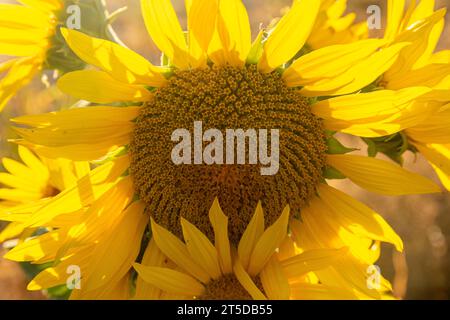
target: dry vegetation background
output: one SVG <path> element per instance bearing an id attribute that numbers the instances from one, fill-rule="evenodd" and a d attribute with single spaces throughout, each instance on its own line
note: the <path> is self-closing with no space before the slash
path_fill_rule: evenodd
<path id="1" fill-rule="evenodd" d="M 369 205 L 385 217 L 404 240 L 405 250 L 403 254 L 395 253 L 391 246 L 384 246 L 379 264 L 385 277 L 392 281 L 396 296 L 400 298 L 413 299 L 450 299 L 450 254 L 449 250 L 450 238 L 450 198 L 448 193 L 436 195 L 393 197 L 382 197 L 365 191 L 346 181 L 340 181 L 334 184 Z M 53 88 L 46 90 L 38 79 L 33 84 L 31 90 L 23 90 L 0 116 L 0 157 L 7 156 L 16 157 L 15 148 L 8 144 L 6 139 L 13 137 L 6 125 L 10 117 L 27 113 L 31 114 L 49 111 L 63 105 L 68 105 L 70 100 Z M 148 36 L 141 18 L 138 0 L 106 0 L 110 12 L 127 5 L 129 10 L 121 15 L 114 24 L 115 29 L 121 38 L 129 47 L 145 56 L 155 63 L 159 62 L 159 52 Z M 0 259 L 0 299 L 32 299 L 43 298 L 38 294 L 30 294 L 25 291 L 26 281 L 25 276 L 18 265 Z M 290 4 L 292 0 L 244 0 L 249 12 L 253 30 L 257 31 L 261 23 L 266 24 L 280 15 L 281 10 Z M 434 172 L 421 156 L 416 158 L 411 154 L 407 156 L 406 167 L 413 171 L 418 172 L 438 181 Z M 366 18 L 366 9 L 369 5 L 378 4 L 385 10 L 385 0 L 349 0 L 349 11 L 357 11 L 359 21 Z M 450 14 L 447 14 L 446 28 L 440 44 L 440 49 L 450 49 Z M 184 24 L 184 9 L 183 0 L 172 0 Z M 356 139 L 343 137 L 348 144 L 358 145 L 364 153 L 364 146 Z M 450 7 L 450 0 L 437 0 L 438 7 Z M 0 4 L 14 1 L 0 0 Z"/>

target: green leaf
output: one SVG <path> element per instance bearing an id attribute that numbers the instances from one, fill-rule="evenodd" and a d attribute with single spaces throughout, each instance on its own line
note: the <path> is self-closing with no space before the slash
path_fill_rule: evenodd
<path id="1" fill-rule="evenodd" d="M 333 136 L 329 136 L 327 140 L 327 144 L 328 148 L 327 153 L 330 154 L 344 154 L 352 152 L 358 149 L 353 148 L 349 148 L 345 146 L 338 140 Z"/>
<path id="2" fill-rule="evenodd" d="M 347 177 L 341 173 L 341 172 L 336 169 L 332 167 L 329 166 L 325 168 L 323 173 L 323 177 L 326 179 L 332 180 L 333 179 L 346 179 Z"/>
<path id="3" fill-rule="evenodd" d="M 257 37 L 253 43 L 251 49 L 247 58 L 247 64 L 257 64 L 259 61 L 263 53 L 265 31 L 261 29 Z"/>

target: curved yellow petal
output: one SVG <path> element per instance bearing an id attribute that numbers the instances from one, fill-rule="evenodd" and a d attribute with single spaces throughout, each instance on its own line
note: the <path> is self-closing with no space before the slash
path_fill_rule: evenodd
<path id="1" fill-rule="evenodd" d="M 99 67 L 104 71 L 117 80 L 129 84 L 139 84 L 158 87 L 162 85 L 167 81 L 161 73 L 162 69 L 154 66 L 147 60 L 143 57 L 131 50 L 110 41 L 92 37 L 77 31 L 64 28 L 62 28 L 61 32 L 70 48 L 83 60 L 89 64 Z"/>
<path id="2" fill-rule="evenodd" d="M 273 300 L 288 300 L 290 296 L 290 289 L 287 277 L 282 269 L 280 264 L 276 257 L 272 257 L 270 260 L 261 272 L 260 277 L 263 287 L 268 299 Z"/>
<path id="3" fill-rule="evenodd" d="M 344 227 L 352 231 L 354 234 L 376 240 L 393 243 L 398 251 L 403 251 L 403 242 L 395 232 L 381 216 L 360 202 L 340 191 L 325 184 L 321 184 L 318 188 L 318 192 L 321 200 L 326 206 L 328 208 L 329 214 L 332 214 L 334 219 Z"/>
<path id="4" fill-rule="evenodd" d="M 200 296 L 204 291 L 204 287 L 197 280 L 186 274 L 166 268 L 145 266 L 144 266 L 135 262 L 134 267 L 138 273 L 145 281 L 162 290 L 174 294 L 196 296 Z"/>
<path id="5" fill-rule="evenodd" d="M 151 225 L 153 233 L 153 237 L 160 250 L 171 260 L 177 264 L 177 265 L 203 283 L 209 283 L 210 277 L 206 271 L 194 261 L 189 252 L 185 244 L 184 244 L 174 235 L 164 228 L 160 226 L 152 219 L 151 221 Z"/>
<path id="6" fill-rule="evenodd" d="M 431 91 L 431 89 L 424 87 L 414 87 L 402 89 L 397 91 L 387 90 L 381 90 L 368 93 L 360 93 L 323 100 L 313 105 L 312 108 L 313 113 L 319 117 L 329 120 L 356 121 L 372 121 L 385 119 L 399 112 L 415 99 Z"/>
<path id="7" fill-rule="evenodd" d="M 358 299 L 356 295 L 351 290 L 347 289 L 337 286 L 328 286 L 321 284 L 299 283 L 295 283 L 291 285 L 291 298 L 297 300 L 353 300 Z"/>
<path id="8" fill-rule="evenodd" d="M 414 141 L 419 142 L 426 144 L 450 144 L 450 108 L 445 110 L 434 113 L 430 116 L 424 121 L 420 124 L 413 127 L 409 128 L 405 131 L 407 135 L 413 139 Z"/>
<path id="9" fill-rule="evenodd" d="M 70 188 L 65 190 L 36 210 L 30 218 L 26 220 L 27 227 L 38 227 L 45 226 L 55 218 L 66 213 L 70 213 L 75 212 L 86 206 L 90 205 L 94 201 L 117 184 L 119 177 L 126 171 L 130 164 L 128 156 L 123 156 L 112 161 L 110 161 L 92 170 L 89 175 L 82 178 L 78 181 L 76 186 Z"/>
<path id="10" fill-rule="evenodd" d="M 282 243 L 287 236 L 289 216 L 290 212 L 289 206 L 286 206 L 279 218 L 275 222 L 273 225 L 266 229 L 256 244 L 254 249 L 251 254 L 249 266 L 247 270 L 250 275 L 255 276 L 261 271 L 270 259 L 275 253 L 277 248 L 279 248 Z"/>
<path id="11" fill-rule="evenodd" d="M 186 2 L 188 21 L 189 49 L 190 54 L 197 63 L 192 67 L 199 67 L 206 66 L 207 59 L 206 57 L 215 29 L 218 14 L 219 4 L 218 0 L 187 0 Z"/>
<path id="12" fill-rule="evenodd" d="M 293 279 L 297 278 L 306 274 L 306 273 L 324 269 L 332 265 L 343 253 L 347 252 L 347 247 L 342 249 L 326 249 L 308 250 L 304 252 L 281 262 L 281 265 L 285 274 L 287 278 Z"/>
<path id="13" fill-rule="evenodd" d="M 438 175 L 442 183 L 447 190 L 450 190 L 450 144 L 422 144 L 416 143 L 415 146 L 419 151 L 431 164 Z"/>
<path id="14" fill-rule="evenodd" d="M 261 203 L 259 201 L 254 214 L 241 239 L 238 246 L 238 254 L 242 264 L 245 269 L 247 269 L 249 265 L 251 258 L 252 253 L 254 249 L 260 238 L 264 232 L 264 215 Z"/>
<path id="15" fill-rule="evenodd" d="M 134 129 L 134 123 L 132 122 L 139 114 L 140 108 L 132 107 L 91 107 L 87 108 L 71 109 L 43 115 L 18 117 L 12 120 L 15 124 L 24 124 L 33 128 L 31 129 L 14 127 L 15 131 L 29 142 L 53 147 L 73 145 L 105 142 L 109 140 L 111 142 L 120 140 L 127 144 Z"/>
<path id="16" fill-rule="evenodd" d="M 5 241 L 21 235 L 22 233 L 25 229 L 24 224 L 19 222 L 13 222 L 9 224 L 0 232 L 0 243 L 4 243 Z"/>
<path id="17" fill-rule="evenodd" d="M 0 81 L 0 111 L 2 111 L 9 101 L 16 93 L 18 90 L 29 83 L 37 73 L 40 67 L 40 65 L 31 60 L 27 58 L 25 59 L 21 59 L 15 62 L 9 69 L 7 75 L 3 77 Z M 2 46 L 0 43 L 0 53 Z"/>
<path id="18" fill-rule="evenodd" d="M 41 160 L 28 149 L 22 146 L 18 146 L 18 151 L 19 155 L 22 160 L 30 169 L 34 171 L 36 175 L 40 176 L 44 179 L 48 179 L 49 174 L 48 173 L 48 168 L 43 164 Z"/>
<path id="19" fill-rule="evenodd" d="M 221 209 L 217 198 L 216 197 L 209 212 L 209 218 L 214 231 L 215 237 L 215 246 L 217 251 L 220 264 L 221 268 L 223 274 L 228 274 L 232 272 L 232 266 L 231 251 L 229 239 L 228 234 L 228 218 L 226 217 Z"/>
<path id="20" fill-rule="evenodd" d="M 181 217 L 181 222 L 183 234 L 186 244 L 186 246 L 191 256 L 196 262 L 200 263 L 212 279 L 218 279 L 221 275 L 221 271 L 217 252 L 215 248 L 211 243 L 207 237 L 197 228 L 192 224 L 185 219 Z"/>
<path id="21" fill-rule="evenodd" d="M 376 80 L 396 62 L 402 50 L 411 44 L 407 42 L 405 43 L 398 43 L 377 52 L 362 61 L 351 67 L 344 73 L 336 77 L 319 81 L 314 84 L 307 85 L 299 92 L 306 96 L 342 95 L 352 93 L 362 89 Z"/>
<path id="22" fill-rule="evenodd" d="M 138 201 L 131 204 L 121 215 L 121 219 L 114 228 L 107 231 L 108 237 L 95 245 L 92 254 L 92 258 L 89 262 L 89 274 L 85 277 L 84 282 L 83 289 L 87 291 L 94 290 L 109 283 L 116 283 L 129 272 L 136 258 L 139 253 L 142 236 L 148 221 L 148 216 L 144 215 L 145 206 L 142 202 Z"/>
<path id="23" fill-rule="evenodd" d="M 141 264 L 143 266 L 159 267 L 163 267 L 166 259 L 164 255 L 159 249 L 156 244 L 156 243 L 152 237 L 145 251 Z M 161 293 L 160 289 L 148 283 L 139 275 L 138 276 L 136 282 L 136 291 L 134 299 L 151 300 L 155 300 L 159 299 Z"/>
<path id="24" fill-rule="evenodd" d="M 297 54 L 304 45 L 310 34 L 315 22 L 320 6 L 320 1 L 294 0 L 293 4 L 290 10 L 277 24 L 274 30 L 272 30 L 264 46 L 264 51 L 258 66 L 259 70 L 263 72 L 270 72 L 287 62 Z"/>
<path id="25" fill-rule="evenodd" d="M 228 64 L 239 67 L 243 67 L 251 48 L 251 31 L 247 11 L 241 0 L 220 0 L 219 5 L 219 14 L 217 19 L 216 32 L 213 36 L 211 46 L 209 51 L 209 55 L 213 62 L 218 65 L 224 65 Z"/>
<path id="26" fill-rule="evenodd" d="M 62 9 L 63 7 L 63 2 L 60 0 L 47 0 L 43 1 L 37 0 L 19 0 L 17 1 L 25 5 L 38 9 L 46 11 L 55 12 Z"/>
<path id="27" fill-rule="evenodd" d="M 180 25 L 176 14 L 170 0 L 141 0 L 142 13 L 147 30 L 154 42 L 157 46 L 178 68 L 185 69 L 189 68 L 191 58 L 190 57 L 188 48 L 183 31 Z"/>
<path id="28" fill-rule="evenodd" d="M 283 74 L 283 78 L 288 86 L 301 86 L 314 83 L 321 80 L 335 77 L 349 69 L 357 63 L 362 61 L 378 50 L 381 46 L 385 44 L 385 41 L 378 39 L 363 40 L 353 43 L 329 46 L 311 52 L 297 59 Z"/>
<path id="29" fill-rule="evenodd" d="M 24 140 L 13 140 L 12 142 L 26 147 L 49 159 L 56 159 L 61 158 L 70 159 L 74 161 L 87 161 L 98 160 L 116 152 L 130 141 L 128 136 L 122 136 L 111 140 L 98 143 L 75 144 L 57 147 L 50 147 L 38 144 L 34 144 Z"/>
<path id="30" fill-rule="evenodd" d="M 96 103 L 104 104 L 122 102 L 137 102 L 148 101 L 151 99 L 152 95 L 145 87 L 136 85 L 131 85 L 118 81 L 105 72 L 93 70 L 84 70 L 71 72 L 61 77 L 58 81 L 57 85 L 60 90 L 79 99 L 85 100 Z"/>
<path id="31" fill-rule="evenodd" d="M 430 180 L 420 175 L 407 171 L 399 166 L 390 162 L 369 157 L 352 155 L 328 155 L 327 160 L 329 164 L 341 172 L 356 184 L 369 191 L 382 194 L 389 195 L 421 194 L 441 192 L 440 188 Z"/>
<path id="32" fill-rule="evenodd" d="M 397 35 L 400 31 L 400 27 L 403 17 L 405 6 L 405 0 L 388 0 L 388 10 L 387 21 L 386 25 L 385 38 L 390 41 L 394 40 Z"/>
<path id="33" fill-rule="evenodd" d="M 234 265 L 233 270 L 236 277 L 240 283 L 246 290 L 251 296 L 254 300 L 267 300 L 267 299 L 257 286 L 255 284 L 250 276 L 244 269 L 239 259 L 240 258 L 237 258 Z"/>

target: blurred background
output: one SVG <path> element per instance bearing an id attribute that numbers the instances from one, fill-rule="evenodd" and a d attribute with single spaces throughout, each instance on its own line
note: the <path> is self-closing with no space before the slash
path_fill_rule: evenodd
<path id="1" fill-rule="evenodd" d="M 403 254 L 398 253 L 389 245 L 383 246 L 381 258 L 378 263 L 384 276 L 392 282 L 396 297 L 406 299 L 450 299 L 450 198 L 448 193 L 434 195 L 395 197 L 381 197 L 363 190 L 348 181 L 340 180 L 333 184 L 365 203 L 384 216 L 402 238 L 406 248 Z M 17 115 L 47 112 L 70 104 L 70 100 L 53 87 L 46 88 L 40 79 L 35 79 L 32 85 L 18 94 L 0 116 L 0 157 L 8 156 L 17 159 L 15 146 L 6 141 L 14 136 L 8 129 L 8 119 Z M 154 63 L 159 63 L 160 53 L 147 35 L 140 13 L 139 0 L 106 0 L 109 11 L 112 12 L 127 5 L 128 10 L 119 16 L 113 25 L 115 30 L 126 45 L 146 57 Z M 30 293 L 25 291 L 27 280 L 20 265 L 0 259 L 0 299 L 45 299 L 41 293 Z M 279 17 L 284 9 L 291 4 L 291 0 L 243 0 L 248 10 L 254 34 L 258 31 L 260 24 L 268 25 L 272 19 Z M 406 168 L 424 175 L 439 183 L 435 173 L 423 158 L 408 154 L 405 162 Z M 349 6 L 348 11 L 357 12 L 358 21 L 364 21 L 367 17 L 366 11 L 368 6 L 375 4 L 380 6 L 385 14 L 386 0 L 348 0 Z M 450 14 L 447 14 L 446 27 L 438 49 L 450 49 Z M 360 140 L 341 135 L 342 140 L 347 144 L 361 149 L 361 153 L 365 153 L 365 146 Z M 182 23 L 185 24 L 184 0 L 172 0 Z M 437 8 L 450 7 L 450 0 L 437 0 Z M 0 0 L 0 3 L 14 3 L 14 1 Z M 0 57 L 1 62 L 7 57 Z"/>

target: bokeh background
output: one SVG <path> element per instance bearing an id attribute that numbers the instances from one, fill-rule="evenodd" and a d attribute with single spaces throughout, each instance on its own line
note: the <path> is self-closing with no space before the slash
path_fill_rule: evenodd
<path id="1" fill-rule="evenodd" d="M 393 197 L 382 197 L 366 191 L 345 180 L 340 180 L 333 184 L 367 204 L 384 216 L 404 240 L 406 250 L 402 254 L 395 252 L 392 247 L 387 245 L 383 247 L 382 255 L 378 263 L 384 276 L 393 283 L 394 293 L 400 299 L 450 299 L 450 197 L 448 192 L 436 195 Z M 8 119 L 17 115 L 42 113 L 70 105 L 71 100 L 53 87 L 48 88 L 37 78 L 29 88 L 19 93 L 0 116 L 0 157 L 8 156 L 17 159 L 15 146 L 6 141 L 14 135 L 8 129 Z M 147 35 L 140 13 L 139 0 L 106 0 L 110 13 L 125 6 L 129 9 L 117 18 L 113 26 L 124 43 L 153 62 L 158 63 L 160 55 L 158 50 Z M 0 259 L 0 299 L 45 299 L 42 293 L 30 293 L 25 290 L 27 279 L 20 265 Z M 291 4 L 291 0 L 243 0 L 249 12 L 252 27 L 256 35 L 261 23 L 266 26 L 273 19 L 279 17 L 285 8 Z M 406 168 L 424 175 L 439 183 L 435 173 L 422 157 L 408 154 L 405 162 Z M 359 22 L 367 18 L 366 10 L 369 5 L 378 4 L 385 14 L 386 0 L 348 0 L 349 6 L 348 11 L 357 12 Z M 450 49 L 450 14 L 447 14 L 446 27 L 438 49 Z M 341 135 L 342 140 L 349 145 L 357 146 L 362 154 L 366 146 L 357 139 Z M 181 20 L 185 24 L 184 0 L 172 0 Z M 437 0 L 437 8 L 450 7 L 450 0 Z M 0 0 L 0 3 L 15 3 L 11 0 Z M 8 57 L 0 57 L 1 61 Z"/>

